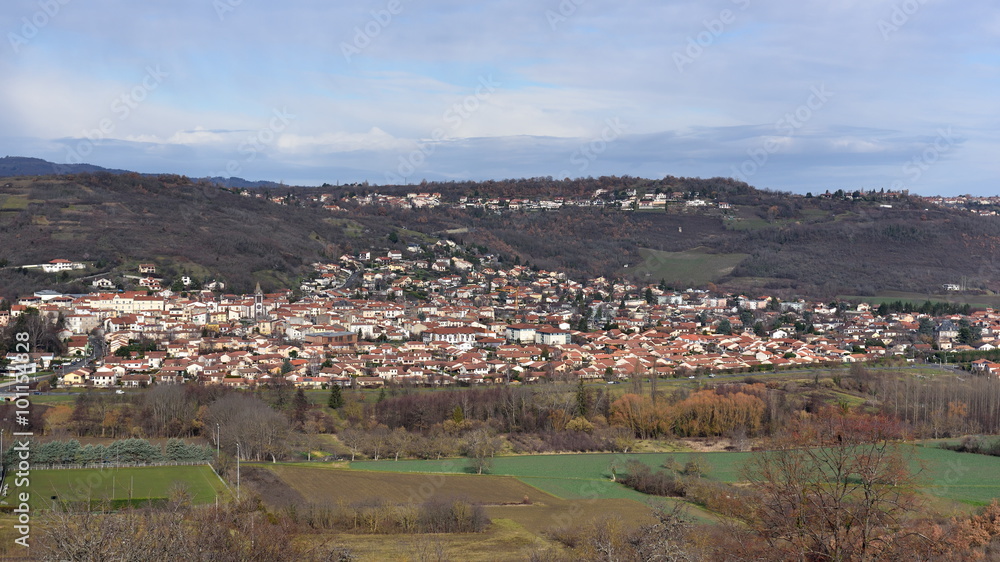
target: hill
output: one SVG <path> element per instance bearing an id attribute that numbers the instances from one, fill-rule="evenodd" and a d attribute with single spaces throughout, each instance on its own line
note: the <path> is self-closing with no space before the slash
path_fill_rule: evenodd
<path id="1" fill-rule="evenodd" d="M 293 286 L 315 260 L 333 260 L 346 251 L 402 249 L 408 244 L 446 237 L 510 262 L 563 271 L 577 278 L 630 277 L 641 282 L 686 286 L 713 283 L 728 290 L 828 297 L 845 294 L 867 296 L 898 290 L 919 294 L 938 293 L 944 283 L 960 283 L 983 294 L 1000 291 L 1000 219 L 927 205 L 922 199 L 896 193 L 825 194 L 815 197 L 760 190 L 731 179 L 603 177 L 561 181 L 549 178 L 373 187 L 364 185 L 239 189 L 173 175 L 150 176 L 101 172 L 70 175 L 9 178 L 0 184 L 0 233 L 8 243 L 0 251 L 0 259 L 14 266 L 61 258 L 90 261 L 90 274 L 150 261 L 159 264 L 161 278 L 188 273 L 202 280 L 223 279 L 232 291 L 247 291 L 260 281 L 266 289 Z M 11 268 L 0 270 L 0 291 L 7 296 L 40 288 L 85 290 L 71 277 L 53 285 L 53 279 Z M 436 192 L 440 205 L 431 208 L 409 205 L 406 193 Z M 668 199 L 656 209 L 642 210 L 637 203 L 655 196 Z M 540 202 L 560 202 L 550 210 L 541 210 Z"/>
<path id="2" fill-rule="evenodd" d="M 127 173 L 127 170 L 116 170 L 85 163 L 79 164 L 59 164 L 36 158 L 10 156 L 0 157 L 0 177 L 33 176 L 44 176 L 58 174 L 91 173 L 99 172 L 118 173 Z"/>
<path id="3" fill-rule="evenodd" d="M 106 168 L 99 166 L 85 163 L 77 164 L 60 164 L 37 158 L 12 156 L 6 156 L 0 159 L 0 177 L 14 177 L 43 176 L 86 173 L 98 173 L 127 174 L 136 172 L 127 170 Z M 236 177 L 207 177 L 197 179 L 196 182 L 202 180 L 225 187 L 236 188 L 271 188 L 280 187 L 279 183 L 267 181 L 251 181 Z M 153 177 L 161 174 L 141 174 Z"/>
<path id="4" fill-rule="evenodd" d="M 89 262 L 88 275 L 118 268 L 133 268 L 140 262 L 157 263 L 160 277 L 173 278 L 187 272 L 201 280 L 222 279 L 232 291 L 250 291 L 258 281 L 267 290 L 291 285 L 316 260 L 337 258 L 347 237 L 342 228 L 331 221 L 329 213 L 321 209 L 278 205 L 261 198 L 240 195 L 211 184 L 194 182 L 181 176 L 148 176 L 100 173 L 53 177 L 13 178 L 0 186 L 0 235 L 6 242 L 0 250 L 0 259 L 10 266 L 44 263 L 56 257 Z M 0 290 L 6 297 L 47 287 L 76 293 L 87 289 L 70 275 L 60 278 L 10 267 L 0 271 Z M 389 227 L 373 222 L 360 227 L 373 237 L 385 237 Z"/>

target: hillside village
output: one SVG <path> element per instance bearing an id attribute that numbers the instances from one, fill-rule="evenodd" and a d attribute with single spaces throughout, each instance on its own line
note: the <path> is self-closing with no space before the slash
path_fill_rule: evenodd
<path id="1" fill-rule="evenodd" d="M 783 302 L 774 297 L 718 294 L 702 290 L 673 290 L 661 284 L 643 285 L 601 278 L 579 283 L 558 272 L 535 270 L 523 265 L 503 266 L 490 254 L 483 255 L 446 239 L 431 245 L 412 244 L 404 251 L 364 252 L 313 265 L 314 275 L 296 290 L 240 295 L 202 289 L 189 292 L 166 289 L 65 295 L 46 290 L 21 298 L 0 316 L 3 325 L 35 310 L 52 325 L 66 346 L 65 355 L 34 353 L 30 365 L 12 363 L 9 368 L 25 372 L 47 369 L 90 353 L 93 335 L 103 338 L 106 356 L 59 377 L 60 386 L 136 387 L 193 382 L 241 387 L 282 382 L 304 387 L 352 386 L 534 383 L 557 379 L 605 379 L 611 382 L 637 376 L 680 377 L 873 361 L 891 357 L 912 360 L 934 350 L 989 351 L 1000 345 L 1000 313 L 989 310 L 940 317 L 875 309 L 866 304 Z M 983 359 L 974 365 L 977 370 L 1000 375 L 1000 366 Z M 144 272 L 154 271 L 154 264 L 144 264 Z"/>

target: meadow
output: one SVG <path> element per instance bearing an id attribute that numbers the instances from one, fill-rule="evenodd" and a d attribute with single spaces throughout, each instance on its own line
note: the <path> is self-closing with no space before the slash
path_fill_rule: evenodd
<path id="1" fill-rule="evenodd" d="M 686 284 L 690 286 L 702 285 L 716 281 L 729 274 L 741 262 L 746 258 L 748 254 L 721 254 L 709 253 L 707 248 L 697 248 L 683 252 L 670 252 L 648 249 L 639 249 L 639 254 L 645 261 L 622 272 L 630 276 L 651 279 L 656 281 L 663 280 L 670 284 Z"/>

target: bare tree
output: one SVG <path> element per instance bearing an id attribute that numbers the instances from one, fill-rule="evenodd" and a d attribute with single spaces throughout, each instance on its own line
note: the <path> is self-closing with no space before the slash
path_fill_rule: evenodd
<path id="1" fill-rule="evenodd" d="M 232 394 L 219 399 L 210 405 L 206 419 L 207 428 L 219 423 L 222 447 L 232 454 L 237 454 L 237 443 L 243 458 L 260 461 L 267 457 L 276 462 L 278 456 L 284 455 L 290 433 L 289 422 L 285 416 L 273 410 L 264 402 L 253 396 L 242 394 Z"/>
<path id="2" fill-rule="evenodd" d="M 388 450 L 394 454 L 394 460 L 398 461 L 400 455 L 406 455 L 409 451 L 414 440 L 412 435 L 404 428 L 398 427 L 389 434 L 388 446 Z"/>
<path id="3" fill-rule="evenodd" d="M 464 445 L 464 449 L 466 456 L 472 460 L 472 468 L 479 474 L 491 470 L 493 457 L 500 451 L 503 445 L 502 439 L 483 427 L 472 431 L 466 437 Z"/>
<path id="4" fill-rule="evenodd" d="M 367 437 L 364 431 L 353 428 L 349 428 L 340 432 L 338 435 L 339 440 L 351 451 L 351 462 L 355 460 L 357 454 L 362 452 L 363 449 L 367 440 Z"/>
<path id="5" fill-rule="evenodd" d="M 906 533 L 906 516 L 918 507 L 914 476 L 908 468 L 908 459 L 902 446 L 895 441 L 899 433 L 886 420 L 869 416 L 828 414 L 815 425 L 776 442 L 772 451 L 755 455 L 746 467 L 747 478 L 759 494 L 759 504 L 752 526 L 774 551 L 777 558 L 787 557 L 826 560 L 873 560 L 893 548 Z"/>

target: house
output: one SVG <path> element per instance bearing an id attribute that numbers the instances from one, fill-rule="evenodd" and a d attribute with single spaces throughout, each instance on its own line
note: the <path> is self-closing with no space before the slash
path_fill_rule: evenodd
<path id="1" fill-rule="evenodd" d="M 959 328 L 950 320 L 946 319 L 939 325 L 935 331 L 935 339 L 939 342 L 950 341 L 958 336 Z"/>
<path id="2" fill-rule="evenodd" d="M 108 387 L 115 385 L 118 379 L 118 375 L 113 369 L 106 367 L 101 367 L 92 373 L 89 379 L 88 383 L 95 386 Z"/>
<path id="3" fill-rule="evenodd" d="M 55 273 L 77 269 L 84 269 L 85 265 L 83 263 L 73 262 L 63 259 L 54 259 L 49 262 L 41 265 L 44 272 L 49 273 Z"/>
<path id="4" fill-rule="evenodd" d="M 546 326 L 542 326 L 536 330 L 534 342 L 539 344 L 552 346 L 559 345 L 566 345 L 570 343 L 571 335 L 568 329 L 563 329 Z"/>
<path id="5" fill-rule="evenodd" d="M 352 347 L 358 343 L 358 334 L 354 332 L 342 331 L 328 331 L 324 332 L 317 332 L 304 335 L 303 339 L 307 345 L 321 345 L 335 347 Z"/>
<path id="6" fill-rule="evenodd" d="M 91 369 L 81 368 L 65 374 L 60 378 L 59 383 L 62 386 L 84 386 L 86 383 L 91 373 Z"/>
<path id="7" fill-rule="evenodd" d="M 536 335 L 536 326 L 525 324 L 514 324 L 507 327 L 506 332 L 506 339 L 511 342 L 524 343 L 534 343 Z"/>
<path id="8" fill-rule="evenodd" d="M 475 328 L 465 327 L 444 327 L 425 330 L 422 334 L 422 338 L 424 342 L 442 341 L 450 343 L 474 343 L 477 337 L 484 335 L 482 331 Z"/>

